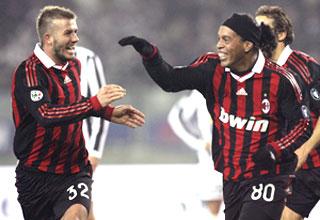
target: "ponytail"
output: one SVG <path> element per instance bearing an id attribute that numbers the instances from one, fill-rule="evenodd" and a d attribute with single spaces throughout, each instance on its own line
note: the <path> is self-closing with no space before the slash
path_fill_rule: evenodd
<path id="1" fill-rule="evenodd" d="M 264 24 L 265 23 L 261 23 L 260 28 L 260 34 L 261 32 L 260 38 L 259 47 L 262 51 L 265 57 L 270 58 L 272 57 L 272 54 L 275 49 L 277 45 L 275 35 L 269 26 Z"/>

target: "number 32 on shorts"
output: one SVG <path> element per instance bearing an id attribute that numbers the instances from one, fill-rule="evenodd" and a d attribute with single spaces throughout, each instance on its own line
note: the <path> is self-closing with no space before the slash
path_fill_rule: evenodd
<path id="1" fill-rule="evenodd" d="M 274 185 L 270 183 L 265 185 L 261 183 L 258 185 L 252 186 L 252 190 L 251 197 L 252 200 L 258 200 L 261 198 L 267 202 L 269 202 L 273 201 L 275 193 L 275 187 Z"/>
<path id="2" fill-rule="evenodd" d="M 71 185 L 67 190 L 68 194 L 69 192 L 69 196 L 68 198 L 70 201 L 76 198 L 79 193 L 81 194 L 79 195 L 88 199 L 90 199 L 88 194 L 86 194 L 88 191 L 88 186 L 84 183 L 78 183 L 75 188 L 75 185 Z"/>

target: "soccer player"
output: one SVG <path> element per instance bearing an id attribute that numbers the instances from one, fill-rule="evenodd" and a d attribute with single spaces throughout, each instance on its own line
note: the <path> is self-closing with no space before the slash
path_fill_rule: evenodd
<path id="1" fill-rule="evenodd" d="M 57 6 L 46 6 L 39 13 L 36 26 L 40 43 L 36 44 L 32 55 L 22 62 L 14 72 L 12 84 L 12 107 L 15 126 L 14 147 L 14 152 L 19 161 L 16 168 L 16 185 L 18 193 L 18 200 L 22 208 L 24 219 L 28 220 L 43 219 L 83 220 L 87 219 L 91 201 L 92 168 L 89 162 L 82 131 L 82 119 L 92 116 L 100 117 L 113 122 L 133 127 L 141 126 L 144 122 L 144 114 L 129 105 L 124 105 L 112 107 L 110 103 L 123 97 L 127 93 L 120 85 L 103 85 L 96 94 L 89 98 L 81 97 L 80 88 L 80 63 L 75 57 L 75 47 L 79 39 L 77 34 L 78 30 L 75 13 L 69 9 Z"/>
<path id="2" fill-rule="evenodd" d="M 99 57 L 92 51 L 84 47 L 76 46 L 76 58 L 80 61 L 81 65 L 81 94 L 89 98 L 92 94 L 96 94 L 101 86 L 106 84 L 106 79 L 104 74 L 103 67 L 102 63 Z M 85 144 L 89 154 L 89 160 L 94 173 L 99 163 L 102 156 L 108 132 L 109 126 L 109 122 L 101 118 L 95 117 L 91 117 L 83 120 L 83 133 L 85 141 Z M 88 220 L 94 220 L 95 218 L 93 211 L 93 205 L 91 204 Z"/>
<path id="3" fill-rule="evenodd" d="M 269 220 L 280 219 L 286 195 L 288 175 L 293 173 L 296 165 L 296 158 L 292 152 L 309 138 L 311 131 L 310 120 L 307 108 L 304 103 L 301 89 L 292 74 L 264 57 L 259 48 L 266 44 L 265 40 L 274 40 L 271 29 L 264 25 L 258 27 L 254 20 L 247 14 L 234 14 L 223 23 L 218 30 L 217 53 L 208 53 L 196 59 L 191 65 L 173 67 L 162 58 L 157 47 L 143 39 L 133 36 L 123 38 L 118 43 L 123 46 L 131 45 L 142 55 L 145 68 L 154 81 L 164 90 L 168 92 L 173 92 L 196 89 L 205 97 L 208 109 L 213 121 L 212 151 L 216 169 L 223 173 L 223 194 L 225 205 L 225 220 L 246 220 L 250 219 Z M 285 135 L 283 128 L 288 125 L 289 130 Z"/>
<path id="4" fill-rule="evenodd" d="M 320 142 L 320 124 L 317 120 L 319 116 L 319 111 L 316 105 L 320 99 L 319 90 L 317 83 L 320 79 L 320 67 L 316 60 L 309 55 L 297 50 L 291 49 L 290 44 L 293 42 L 294 36 L 292 24 L 289 18 L 283 9 L 278 6 L 263 5 L 256 10 L 256 19 L 258 23 L 263 23 L 271 27 L 275 34 L 277 45 L 270 58 L 279 65 L 289 69 L 298 74 L 303 80 L 305 86 L 310 96 L 311 104 L 310 108 L 314 128 L 316 126 L 310 139 L 306 142 L 295 152 L 298 156 L 299 160 L 297 168 L 302 168 L 296 172 L 296 176 L 292 184 L 292 194 L 288 196 L 286 206 L 283 213 L 282 220 L 299 220 L 307 217 L 320 198 L 320 148 L 313 149 Z M 310 153 L 308 157 L 306 156 Z"/>
<path id="5" fill-rule="evenodd" d="M 220 172 L 215 171 L 211 156 L 212 120 L 206 106 L 205 100 L 201 94 L 197 90 L 193 90 L 189 96 L 181 98 L 171 109 L 168 115 L 168 121 L 170 126 L 177 136 L 187 144 L 192 149 L 196 151 L 198 158 L 197 172 L 198 176 L 196 177 L 199 183 L 195 186 L 197 189 L 197 196 L 210 213 L 210 219 L 216 219 L 218 215 L 223 198 L 222 191 L 222 176 Z"/>

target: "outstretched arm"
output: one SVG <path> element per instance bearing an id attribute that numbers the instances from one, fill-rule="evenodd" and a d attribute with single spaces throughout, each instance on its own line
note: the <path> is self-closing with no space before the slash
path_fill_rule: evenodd
<path id="1" fill-rule="evenodd" d="M 142 112 L 135 108 L 130 105 L 118 105 L 120 106 L 116 106 L 113 111 L 110 120 L 111 122 L 128 126 L 129 127 L 134 128 L 142 126 L 145 122 L 144 117 L 145 119 L 145 115 Z"/>
<path id="2" fill-rule="evenodd" d="M 142 56 L 145 68 L 150 76 L 164 91 L 169 92 L 176 92 L 184 90 L 198 89 L 203 95 L 206 91 L 205 90 L 208 83 L 210 79 L 210 74 L 211 74 L 219 61 L 216 59 L 212 59 L 210 65 L 208 59 L 202 65 L 192 66 L 172 66 L 163 59 L 160 54 L 158 49 L 150 43 L 144 39 L 133 36 L 125 37 L 119 41 L 120 46 L 125 46 L 129 45 L 133 46 L 138 53 Z"/>

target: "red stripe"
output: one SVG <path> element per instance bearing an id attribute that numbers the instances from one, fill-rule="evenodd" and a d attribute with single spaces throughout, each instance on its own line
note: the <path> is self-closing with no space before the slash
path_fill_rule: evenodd
<path id="1" fill-rule="evenodd" d="M 293 61 L 291 62 L 293 66 L 296 62 L 298 64 L 297 67 L 300 67 L 302 71 L 301 70 L 301 74 L 300 72 L 298 73 L 304 78 L 308 85 L 309 84 L 312 82 L 312 78 L 309 70 L 307 66 L 306 67 L 306 62 L 301 60 L 295 53 L 292 53 L 292 55 L 290 57 L 292 57 Z M 289 57 L 289 63 L 291 61 Z"/>
<path id="2" fill-rule="evenodd" d="M 255 79 L 253 81 L 253 88 L 254 94 L 252 97 L 252 102 L 257 104 L 253 105 L 253 111 L 252 115 L 261 115 L 261 107 L 262 106 L 257 103 L 262 103 L 261 96 L 262 98 L 262 93 L 263 89 L 262 88 L 263 84 L 263 80 L 257 79 L 256 77 L 264 78 L 263 77 L 265 76 L 255 75 Z M 249 143 L 249 152 L 253 153 L 257 151 L 260 145 L 261 136 L 261 132 L 251 132 L 251 143 Z M 246 171 L 251 170 L 252 170 L 254 166 L 254 162 L 252 161 L 252 157 L 249 157 L 247 161 L 246 162 Z M 248 172 L 243 175 L 247 178 L 251 178 L 254 174 L 252 172 Z M 264 74 L 263 72 L 259 74 Z"/>
<path id="3" fill-rule="evenodd" d="M 267 140 L 266 143 L 269 143 L 273 141 L 277 138 L 277 136 L 279 129 L 283 129 L 279 127 L 278 120 L 276 114 L 276 113 L 279 109 L 277 96 L 279 89 L 279 87 L 281 76 L 277 74 L 273 73 L 271 73 L 271 78 L 270 83 L 269 94 L 268 94 L 270 105 L 270 111 L 268 114 L 271 116 L 269 120 L 269 127 L 268 132 L 266 136 Z M 267 173 L 270 171 L 263 170 L 259 173 L 262 175 Z"/>
<path id="4" fill-rule="evenodd" d="M 82 103 L 85 105 L 77 105 L 72 108 L 67 109 L 69 110 L 62 111 L 58 108 L 50 108 L 49 109 L 48 104 L 44 104 L 39 107 L 38 110 L 42 117 L 50 119 L 67 117 L 75 115 L 79 115 L 79 114 L 88 112 L 88 111 L 92 110 L 92 105 L 91 107 L 90 102 L 86 101 L 88 102 Z"/>
<path id="5" fill-rule="evenodd" d="M 29 59 L 27 62 L 26 60 L 25 70 L 26 76 L 27 86 L 30 87 L 31 87 L 30 75 L 28 65 L 29 67 L 29 61 L 30 63 Z"/>
<path id="6" fill-rule="evenodd" d="M 63 105 L 65 102 L 65 95 L 63 90 L 59 82 L 60 81 L 55 72 L 53 68 L 51 68 L 48 70 L 50 75 L 53 78 L 49 81 L 53 81 L 54 84 L 58 94 L 56 94 L 58 98 L 58 100 L 57 104 Z"/>
<path id="7" fill-rule="evenodd" d="M 80 85 L 80 73 L 76 67 L 74 62 L 73 64 L 72 62 L 71 70 L 74 75 L 75 78 L 78 86 Z M 76 100 L 74 101 L 78 101 L 77 102 L 81 100 L 82 99 L 81 90 L 79 86 L 78 89 L 78 94 L 75 94 Z"/>
<path id="8" fill-rule="evenodd" d="M 17 72 L 18 68 L 17 67 L 15 71 L 14 71 L 12 83 L 11 95 L 12 99 L 12 107 L 14 122 L 16 129 L 20 124 L 21 120 L 19 111 L 16 100 L 15 95 L 16 86 L 16 82 Z"/>
<path id="9" fill-rule="evenodd" d="M 39 170 L 40 169 L 44 171 L 47 171 L 51 162 L 52 156 L 56 150 L 57 148 L 57 143 L 56 141 L 60 139 L 61 133 L 61 127 L 54 127 L 53 130 L 53 134 L 51 138 L 51 144 L 47 153 L 42 161 L 39 166 Z"/>
<path id="10" fill-rule="evenodd" d="M 216 85 L 214 86 L 213 87 L 213 92 L 212 90 L 213 96 L 216 100 L 217 103 L 218 101 L 219 94 L 218 91 L 221 85 L 220 86 L 222 75 L 225 74 L 222 67 L 218 66 L 216 70 L 214 70 L 215 73 L 212 79 L 212 85 Z M 216 131 L 220 134 L 222 133 L 221 130 L 223 126 L 221 122 L 218 117 L 219 117 L 221 109 L 219 104 L 214 104 L 213 107 L 213 115 L 217 117 L 213 119 L 215 128 L 219 131 Z M 222 137 L 220 137 L 218 141 L 220 146 L 222 145 Z M 213 161 L 215 162 L 215 166 L 218 166 L 217 161 Z"/>
<path id="11" fill-rule="evenodd" d="M 288 71 L 284 71 L 283 74 L 290 82 L 293 87 L 294 92 L 298 102 L 301 103 L 302 99 L 302 93 L 300 88 L 296 80 L 293 75 L 289 72 Z"/>
<path id="12" fill-rule="evenodd" d="M 232 161 L 229 161 L 229 157 L 231 149 L 230 136 L 230 124 L 229 123 L 223 124 L 222 125 L 224 128 L 224 136 L 219 138 L 223 138 L 225 142 L 223 149 L 224 165 L 224 176 L 227 180 L 228 179 L 230 178 L 231 170 L 230 166 L 232 166 Z M 230 97 L 225 97 L 223 100 L 223 104 L 222 106 L 227 113 L 230 113 L 231 105 L 231 75 L 228 73 L 224 73 L 222 74 L 226 74 L 226 81 L 225 88 L 223 89 L 226 95 Z"/>
<path id="13" fill-rule="evenodd" d="M 283 149 L 288 147 L 289 146 L 303 134 L 309 123 L 308 121 L 304 120 L 301 119 L 299 123 L 291 130 L 289 134 L 282 138 L 278 141 L 276 143 Z"/>
<path id="14" fill-rule="evenodd" d="M 199 57 L 195 62 L 190 65 L 192 67 L 196 67 L 202 64 L 207 62 L 209 58 L 210 59 L 217 59 L 218 57 L 218 55 L 214 53 L 208 53 L 206 54 L 205 54 Z"/>
<path id="15" fill-rule="evenodd" d="M 66 163 L 67 158 L 68 160 L 68 156 L 67 154 L 70 149 L 68 148 L 71 146 L 63 146 L 63 147 L 60 153 L 59 154 L 59 159 L 56 167 L 55 170 L 56 173 L 63 173 L 64 171 L 64 167 Z M 72 139 L 72 133 L 77 131 L 74 131 L 75 124 L 71 124 L 69 125 L 68 126 L 68 135 L 66 137 L 65 143 L 72 143 L 71 137 Z M 75 146 L 79 146 L 75 143 L 74 144 Z"/>
<path id="16" fill-rule="evenodd" d="M 33 86 L 38 86 L 38 82 L 37 75 L 36 67 L 37 63 L 35 62 L 33 62 L 32 69 L 33 78 L 34 82 Z"/>
<path id="17" fill-rule="evenodd" d="M 76 173 L 80 171 L 80 169 L 78 163 L 77 163 L 79 155 L 80 150 L 85 150 L 87 149 L 83 149 L 84 147 L 84 145 L 81 146 L 81 138 L 83 142 L 83 137 L 82 130 L 80 124 L 83 122 L 78 122 L 79 126 L 78 127 L 78 132 L 76 132 L 76 136 L 74 140 L 75 145 L 74 143 L 75 148 L 73 149 L 72 150 L 72 162 L 73 166 L 71 168 L 71 173 Z M 81 148 L 82 146 L 83 148 Z"/>
<path id="18" fill-rule="evenodd" d="M 235 151 L 234 156 L 233 165 L 235 169 L 235 174 L 234 172 L 233 178 L 236 179 L 239 177 L 242 172 L 240 165 L 240 160 L 243 150 L 244 139 L 245 135 L 244 136 L 245 130 L 240 130 L 240 129 L 236 131 L 235 146 Z M 246 106 L 247 96 L 238 96 L 237 99 L 237 116 L 244 118 L 246 117 Z M 236 91 L 237 91 L 242 88 L 245 88 L 245 83 L 240 83 L 238 82 Z"/>
<path id="19" fill-rule="evenodd" d="M 293 66 L 294 66 L 297 71 L 294 71 L 297 73 L 302 77 L 305 82 L 309 83 L 308 77 L 307 76 L 307 72 L 306 74 L 307 70 L 305 68 L 303 63 L 302 63 L 298 60 L 292 55 L 291 57 L 292 58 L 287 61 L 287 62 L 291 64 Z"/>
<path id="20" fill-rule="evenodd" d="M 32 145 L 32 149 L 28 156 L 28 160 L 27 158 L 26 163 L 27 166 L 31 166 L 33 162 L 37 160 L 40 152 L 40 148 L 41 150 L 43 147 L 44 138 L 45 134 L 45 129 L 38 124 L 37 123 L 35 138 L 34 136 L 34 141 Z"/>

